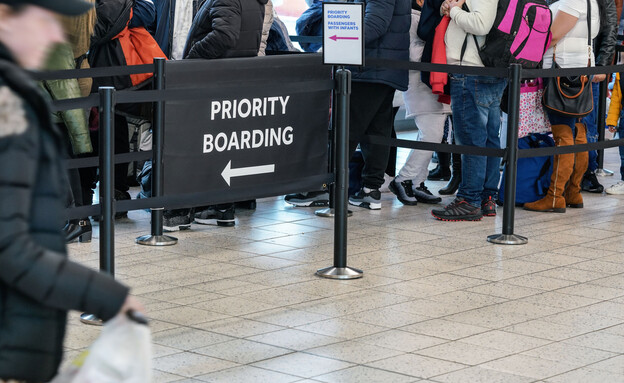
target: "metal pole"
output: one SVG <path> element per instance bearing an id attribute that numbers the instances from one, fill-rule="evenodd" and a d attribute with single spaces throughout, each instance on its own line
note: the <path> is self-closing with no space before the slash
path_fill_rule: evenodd
<path id="1" fill-rule="evenodd" d="M 100 238 L 99 242 L 100 258 L 100 271 L 114 276 L 114 175 L 115 171 L 114 156 L 114 114 L 115 104 L 114 95 L 115 89 L 112 87 L 100 87 L 98 91 L 100 96 L 99 121 L 99 167 L 100 175 L 99 179 L 100 213 L 101 217 L 99 225 L 100 229 Z M 102 320 L 93 314 L 83 313 L 80 319 L 82 323 L 93 325 L 102 325 Z"/>
<path id="2" fill-rule="evenodd" d="M 348 173 L 349 123 L 349 105 L 351 89 L 351 72 L 341 67 L 336 72 L 337 88 L 336 92 L 337 100 L 337 116 L 338 120 L 336 136 L 336 181 L 335 185 L 334 250 L 334 266 L 318 270 L 316 274 L 322 277 L 336 279 L 351 279 L 360 278 L 364 275 L 362 271 L 347 266 L 347 235 Z"/>
<path id="3" fill-rule="evenodd" d="M 519 110 L 520 98 L 521 64 L 511 64 L 509 75 L 508 119 L 507 124 L 507 154 L 505 168 L 506 175 L 505 182 L 505 202 L 503 212 L 503 233 L 488 236 L 487 240 L 493 243 L 510 245 L 525 244 L 528 242 L 527 238 L 514 234 L 515 201 L 516 196 L 517 163 Z"/>
<path id="4" fill-rule="evenodd" d="M 154 103 L 154 111 L 152 129 L 152 149 L 153 153 L 152 170 L 152 197 L 159 197 L 163 195 L 163 186 L 164 182 L 163 173 L 163 154 L 164 132 L 164 121 L 165 101 L 158 101 Z M 163 235 L 163 220 L 164 208 L 151 208 L 151 235 L 145 235 L 137 238 L 135 242 L 142 245 L 155 246 L 162 246 L 175 245 L 177 242 L 177 238 L 171 236 Z M 155 90 L 165 90 L 165 65 L 166 59 L 162 58 L 154 58 L 154 86 Z"/>
<path id="5" fill-rule="evenodd" d="M 605 127 L 606 103 L 608 78 L 603 81 L 599 83 L 599 100 L 598 105 L 597 118 L 598 142 L 603 142 L 605 139 Z M 598 166 L 595 174 L 601 176 L 613 176 L 613 171 L 609 170 L 603 168 L 604 160 L 604 149 L 597 150 L 597 158 Z"/>
<path id="6" fill-rule="evenodd" d="M 336 174 L 336 151 L 337 133 L 338 129 L 336 129 L 337 123 L 337 99 L 336 94 L 332 98 L 332 103 L 331 124 L 332 128 L 330 133 L 329 156 L 329 168 L 331 173 Z M 335 214 L 335 182 L 328 185 L 329 197 L 329 207 L 315 211 L 315 215 L 326 218 L 334 218 Z M 348 217 L 352 216 L 352 211 L 348 209 Z M 336 72 L 333 71 L 335 79 L 336 77 Z"/>

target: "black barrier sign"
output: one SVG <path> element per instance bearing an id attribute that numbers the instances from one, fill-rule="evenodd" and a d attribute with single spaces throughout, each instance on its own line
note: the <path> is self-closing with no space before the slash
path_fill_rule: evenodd
<path id="1" fill-rule="evenodd" d="M 318 190 L 323 186 L 316 181 L 306 185 L 305 178 L 327 174 L 329 112 L 331 91 L 331 71 L 322 65 L 318 56 L 289 56 L 215 60 L 197 60 L 167 63 L 166 74 L 166 89 L 186 88 L 190 94 L 198 94 L 187 100 L 167 101 L 165 114 L 164 185 L 165 194 L 194 193 L 213 190 L 229 191 L 247 189 L 249 198 L 261 197 L 263 185 L 293 182 L 301 191 Z M 289 186 L 282 193 L 293 192 Z M 206 93 L 193 93 L 205 88 Z"/>

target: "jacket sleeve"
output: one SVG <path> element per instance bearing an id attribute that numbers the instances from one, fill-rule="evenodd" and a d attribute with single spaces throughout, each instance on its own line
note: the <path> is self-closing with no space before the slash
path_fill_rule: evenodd
<path id="1" fill-rule="evenodd" d="M 611 97 L 611 100 L 608 112 L 606 123 L 609 126 L 617 126 L 620 115 L 622 108 L 622 90 L 620 86 L 620 73 L 616 73 L 616 77 Z"/>
<path id="2" fill-rule="evenodd" d="M 152 33 L 155 26 L 156 18 L 156 9 L 154 4 L 152 0 L 137 0 L 133 7 L 133 15 L 128 26 L 129 28 L 144 27 Z"/>
<path id="3" fill-rule="evenodd" d="M 0 87 L 0 162 L 13 165 L 0 167 L 0 282 L 5 285 L 46 306 L 61 310 L 75 309 L 93 313 L 104 320 L 110 319 L 118 312 L 126 297 L 128 289 L 110 277 L 70 261 L 66 256 L 38 245 L 32 238 L 29 216 L 32 205 L 31 201 L 38 171 L 38 156 L 34 155 L 40 148 L 40 137 L 35 128 L 29 127 L 20 99 L 13 95 L 12 105 L 7 108 L 7 87 Z"/>
<path id="4" fill-rule="evenodd" d="M 600 12 L 600 29 L 596 40 L 600 42 L 596 56 L 596 66 L 606 66 L 611 64 L 614 56 L 616 43 L 617 43 L 617 31 L 618 23 L 616 6 L 614 0 L 598 0 Z"/>
<path id="5" fill-rule="evenodd" d="M 93 150 L 86 118 L 85 111 L 81 109 L 75 109 L 73 110 L 61 111 L 57 113 L 62 120 L 67 129 L 73 151 L 76 155 L 80 154 L 91 153 Z M 63 80 L 50 80 L 44 81 L 44 86 L 46 90 L 54 100 L 77 98 L 81 98 L 81 93 L 78 81 L 75 79 L 65 79 Z M 48 70 L 58 70 L 73 69 L 74 61 L 71 47 L 67 44 L 59 44 L 51 54 L 46 66 Z"/>
<path id="6" fill-rule="evenodd" d="M 211 31 L 203 38 L 194 43 L 190 49 L 187 58 L 194 58 L 213 59 L 222 57 L 228 50 L 235 47 L 239 39 L 242 19 L 242 9 L 240 1 L 216 0 L 207 12 L 209 12 L 211 21 Z"/>
<path id="7" fill-rule="evenodd" d="M 456 6 L 451 9 L 450 14 L 451 19 L 461 28 L 467 33 L 477 36 L 484 36 L 489 32 L 493 25 L 495 20 L 498 3 L 498 0 L 482 0 L 471 5 L 470 12 L 467 12 Z"/>
<path id="8" fill-rule="evenodd" d="M 395 0 L 368 0 L 366 4 L 364 20 L 365 28 L 365 43 L 368 44 L 378 39 L 382 36 L 387 33 L 394 13 Z"/>

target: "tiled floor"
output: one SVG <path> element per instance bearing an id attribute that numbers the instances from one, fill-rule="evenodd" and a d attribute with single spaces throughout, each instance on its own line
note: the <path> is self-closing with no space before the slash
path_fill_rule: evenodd
<path id="1" fill-rule="evenodd" d="M 332 264 L 333 221 L 314 216 L 314 209 L 289 207 L 279 198 L 259 200 L 257 211 L 240 211 L 236 228 L 194 225 L 192 230 L 176 234 L 180 241 L 177 246 L 156 248 L 135 245 L 134 238 L 149 231 L 149 214 L 135 211 L 116 226 L 116 273 L 146 305 L 152 319 L 155 382 L 323 382 L 522 383 L 527 382 L 575 383 L 624 383 L 624 197 L 585 194 L 585 209 L 570 209 L 564 214 L 534 213 L 516 209 L 516 233 L 529 237 L 527 246 L 501 246 L 488 243 L 485 236 L 501 232 L 502 215 L 473 223 L 438 222 L 430 216 L 430 206 L 405 207 L 385 192 L 381 211 L 355 209 L 349 221 L 349 265 L 365 269 L 364 279 L 345 281 L 316 278 L 314 271 Z M 71 317 L 67 342 L 69 360 L 95 340 L 101 329 L 80 324 L 75 313 Z M 98 240 L 88 244 L 70 244 L 71 258 L 94 268 L 98 266 Z M 609 149 L 605 168 L 619 170 L 617 149 Z M 617 175 L 599 179 L 607 186 L 619 180 Z M 431 188 L 436 190 L 445 184 L 433 181 Z"/>

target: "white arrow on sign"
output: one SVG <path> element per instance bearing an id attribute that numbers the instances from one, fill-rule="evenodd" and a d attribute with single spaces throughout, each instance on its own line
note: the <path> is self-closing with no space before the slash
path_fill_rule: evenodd
<path id="1" fill-rule="evenodd" d="M 234 177 L 262 174 L 271 173 L 275 171 L 275 164 L 266 165 L 238 168 L 235 169 L 231 167 L 231 160 L 230 160 L 221 174 L 225 181 L 230 187 L 230 179 Z"/>

